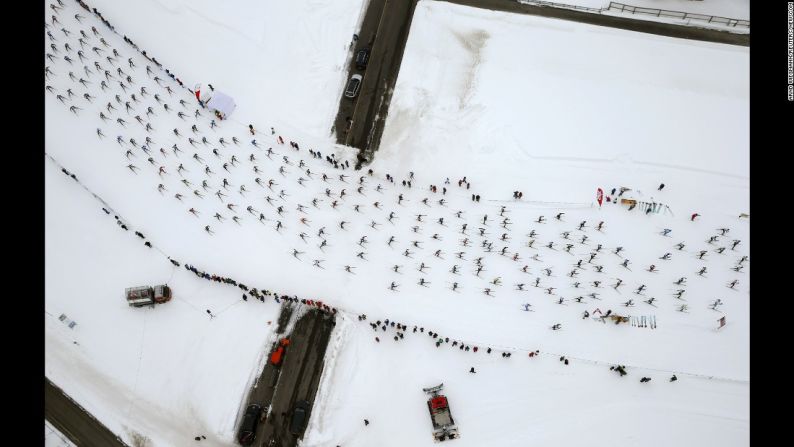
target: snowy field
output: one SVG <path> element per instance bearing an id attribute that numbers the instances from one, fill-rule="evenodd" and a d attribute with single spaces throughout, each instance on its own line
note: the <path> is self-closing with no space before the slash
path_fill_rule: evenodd
<path id="1" fill-rule="evenodd" d="M 193 274 L 170 264 L 162 253 L 144 246 L 131 232 L 122 231 L 96 200 L 47 160 L 45 167 L 46 204 L 45 236 L 46 242 L 45 283 L 45 374 L 110 429 L 132 444 L 136 433 L 148 437 L 157 445 L 180 445 L 197 434 L 205 434 L 213 445 L 226 445 L 233 435 L 242 400 L 262 366 L 269 347 L 269 338 L 279 311 L 276 304 L 245 305 L 236 289 L 196 278 Z M 173 301 L 153 309 L 127 307 L 123 292 L 126 287 L 167 282 L 177 293 Z M 57 318 L 63 313 L 78 325 L 71 329 Z M 210 320 L 205 309 L 211 309 L 217 318 Z"/>
<path id="2" fill-rule="evenodd" d="M 356 32 L 366 6 L 366 0 L 300 0 L 282 1 L 228 0 L 221 2 L 206 0 L 137 0 L 132 8 L 128 3 L 115 0 L 93 0 L 89 6 L 96 7 L 118 32 L 131 38 L 136 44 L 171 70 L 191 89 L 197 83 L 209 83 L 234 97 L 238 106 L 235 118 L 263 126 L 290 127 L 294 133 L 300 132 L 333 141 L 330 131 L 346 79 L 346 66 L 352 35 Z"/>
<path id="3" fill-rule="evenodd" d="M 46 152 L 79 179 L 77 183 L 46 158 L 46 375 L 128 443 L 138 434 L 157 446 L 187 445 L 197 433 L 208 436 L 202 445 L 230 445 L 248 386 L 260 370 L 278 305 L 242 300 L 238 289 L 206 281 L 169 263 L 166 256 L 265 290 L 321 300 L 341 309 L 303 446 L 434 445 L 422 388 L 443 382 L 462 436 L 455 446 L 584 445 L 749 445 L 749 261 L 749 221 L 737 216 L 749 210 L 746 49 L 461 8 L 441 2 L 419 2 L 373 175 L 330 167 L 322 158 L 334 151 L 325 133 L 289 115 L 295 104 L 239 103 L 234 119 L 213 124 L 191 95 L 75 3 L 68 1 L 47 32 Z M 176 298 L 153 309 L 129 309 L 123 299 L 124 287 L 168 281 Z M 624 197 L 667 204 L 674 213 L 647 214 L 609 203 L 593 207 L 595 189 L 632 188 Z M 139 44 L 154 35 L 120 3 L 118 18 L 96 5 L 118 30 Z M 159 61 L 179 74 L 192 66 L 162 37 L 146 45 Z M 582 318 L 597 311 L 656 318 L 654 329 Z M 255 106 L 289 124 L 247 134 Z M 395 328 L 374 330 L 368 323 L 386 318 L 407 325 L 404 338 L 394 342 Z M 259 85 L 246 77 L 234 88 L 253 93 Z M 608 366 L 626 364 L 629 375 L 621 378 Z M 78 324 L 72 330 L 57 319 L 62 312 Z M 110 217 L 83 186 L 112 208 Z M 141 231 L 154 246 L 148 249 L 132 232 Z M 111 214 L 118 215 L 131 229 L 121 230 Z M 515 189 L 525 192 L 521 202 L 510 199 Z M 87 33 L 81 61 L 80 29 Z M 318 100 L 336 102 L 336 90 Z M 472 189 L 456 184 L 465 174 Z M 400 185 L 413 172 L 412 188 Z M 441 346 L 426 332 L 440 333 Z M 729 324 L 716 331 L 721 315 Z"/>
<path id="4" fill-rule="evenodd" d="M 749 195 L 749 48 L 662 37 L 570 22 L 467 8 L 444 2 L 422 2 L 417 7 L 375 166 L 381 169 L 460 177 L 474 172 L 499 173 L 488 177 L 488 186 L 503 195 L 521 189 L 531 201 L 589 202 L 597 187 L 609 180 L 639 187 L 647 199 L 654 195 L 648 189 L 666 181 L 670 190 L 664 196 L 677 192 L 673 213 L 683 217 L 708 203 L 731 215 L 746 211 Z M 721 187 L 700 189 L 704 178 Z"/>

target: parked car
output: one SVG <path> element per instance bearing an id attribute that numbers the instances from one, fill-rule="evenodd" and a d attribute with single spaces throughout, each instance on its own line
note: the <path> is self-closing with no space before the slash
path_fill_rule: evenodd
<path id="1" fill-rule="evenodd" d="M 248 446 L 252 444 L 256 437 L 256 432 L 263 408 L 257 404 L 251 404 L 247 408 L 242 421 L 238 435 L 238 440 L 241 445 Z"/>
<path id="2" fill-rule="evenodd" d="M 295 435 L 300 434 L 304 428 L 307 419 L 307 415 L 309 407 L 309 401 L 303 400 L 297 403 L 295 408 L 293 412 L 292 418 L 290 424 L 290 432 Z"/>
<path id="3" fill-rule="evenodd" d="M 369 48 L 365 48 L 358 51 L 356 55 L 355 60 L 356 68 L 363 71 L 366 67 L 369 59 L 370 52 Z"/>
<path id="4" fill-rule="evenodd" d="M 361 83 L 363 78 L 360 74 L 355 74 L 351 76 L 351 77 L 348 83 L 345 91 L 344 96 L 348 98 L 355 98 L 359 91 Z"/>

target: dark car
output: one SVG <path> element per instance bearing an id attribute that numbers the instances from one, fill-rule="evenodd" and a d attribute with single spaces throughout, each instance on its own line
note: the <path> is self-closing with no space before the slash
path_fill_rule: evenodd
<path id="1" fill-rule="evenodd" d="M 247 408 L 242 421 L 238 435 L 238 441 L 243 445 L 247 446 L 252 444 L 256 437 L 256 432 L 262 411 L 262 407 L 257 404 L 251 404 Z"/>
<path id="2" fill-rule="evenodd" d="M 367 47 L 357 52 L 355 60 L 356 68 L 363 71 L 366 67 L 369 59 L 370 51 Z"/>
<path id="3" fill-rule="evenodd" d="M 307 419 L 307 415 L 309 407 L 308 401 L 304 400 L 297 403 L 295 408 L 293 411 L 292 418 L 290 424 L 290 432 L 295 435 L 300 434 L 303 430 Z"/>

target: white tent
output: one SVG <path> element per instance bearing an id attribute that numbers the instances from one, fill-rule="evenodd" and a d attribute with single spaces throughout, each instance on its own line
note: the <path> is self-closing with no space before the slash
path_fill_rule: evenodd
<path id="1" fill-rule="evenodd" d="M 217 111 L 220 115 L 222 119 L 226 119 L 232 114 L 236 107 L 234 100 L 229 96 L 221 92 L 216 90 L 207 104 L 208 108 L 213 111 Z"/>

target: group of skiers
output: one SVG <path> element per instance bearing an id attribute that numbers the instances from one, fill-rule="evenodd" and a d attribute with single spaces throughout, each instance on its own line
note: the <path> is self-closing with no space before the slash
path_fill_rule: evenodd
<path id="1" fill-rule="evenodd" d="M 490 252 L 493 243 L 486 240 L 482 242 L 486 252 Z M 224 163 L 224 170 L 229 171 L 229 166 L 235 166 L 235 158 L 233 154 L 231 159 L 231 163 Z M 470 185 L 466 177 L 464 177 L 458 181 L 459 188 L 465 183 L 468 189 Z M 413 172 L 410 172 L 407 180 L 401 181 L 405 185 L 410 185 L 410 183 L 414 178 Z M 290 141 L 290 146 L 298 152 L 300 149 L 299 145 L 294 141 Z M 160 166 L 158 171 L 160 176 L 169 174 L 168 173 L 163 166 Z M 216 194 L 222 203 L 225 195 L 222 191 L 218 190 Z M 175 143 L 172 147 L 176 156 L 178 157 L 178 152 L 182 152 Z M 279 219 L 276 225 L 276 231 L 279 231 L 284 226 Z M 240 217 L 235 215 L 231 217 L 235 223 L 239 224 L 241 220 Z M 186 170 L 180 162 L 179 168 L 177 171 L 180 175 Z M 262 222 L 267 220 L 263 213 L 259 212 L 259 221 Z M 394 184 L 394 178 L 390 174 L 386 174 L 386 179 Z M 206 179 L 202 181 L 202 186 L 206 191 L 209 186 Z M 519 191 L 514 191 L 514 198 L 520 198 L 523 194 Z M 208 224 L 204 228 L 207 233 L 214 234 L 214 233 Z M 117 140 L 120 144 L 125 145 L 127 141 L 118 136 Z M 503 224 L 504 228 L 508 230 L 509 219 L 504 219 Z M 162 183 L 158 187 L 158 191 L 163 192 L 167 190 Z M 478 261 L 477 276 L 484 269 Z M 222 184 L 225 190 L 230 183 L 225 178 Z M 486 288 L 484 294 L 491 296 L 493 291 L 489 288 Z M 212 172 L 208 165 L 205 169 L 205 174 L 209 176 Z M 224 219 L 219 213 L 215 213 L 214 217 L 220 221 Z M 321 267 L 320 262 L 322 260 L 314 260 L 313 266 Z M 291 165 L 291 163 L 285 155 L 283 159 L 285 165 Z M 244 185 L 240 185 L 240 194 L 243 195 L 246 190 Z M 430 185 L 431 192 L 437 192 L 438 188 L 434 185 Z M 286 195 L 285 191 L 281 190 L 279 197 L 283 200 Z M 130 144 L 134 147 L 138 147 L 134 139 L 130 138 Z M 134 173 L 138 169 L 137 166 L 130 165 L 128 166 Z M 570 250 L 573 246 L 573 244 L 566 244 L 566 251 L 570 253 Z M 420 278 L 420 285 L 427 286 L 428 282 Z M 302 217 L 301 221 L 304 225 L 308 225 L 308 219 Z M 192 125 L 192 129 L 194 134 L 199 131 L 196 125 Z M 197 216 L 198 216 L 198 211 L 191 207 L 190 212 Z M 141 145 L 141 149 L 148 154 L 147 145 Z M 202 197 L 201 193 L 197 190 L 194 190 L 194 196 Z M 398 203 L 399 204 L 403 203 L 403 195 L 399 194 Z M 343 198 L 345 194 L 345 189 L 342 189 L 338 197 Z M 272 189 L 272 185 L 276 183 L 271 179 L 268 183 L 268 187 Z M 182 201 L 182 195 L 178 193 L 174 196 L 178 200 Z M 393 282 L 390 290 L 397 290 L 397 284 Z M 249 125 L 249 130 L 252 134 L 256 133 L 252 125 Z M 505 256 L 507 247 L 504 247 L 499 253 Z M 278 206 L 279 216 L 281 216 L 283 212 L 283 207 Z M 230 203 L 226 207 L 234 212 L 233 208 L 234 204 Z M 194 157 L 197 161 L 202 162 L 202 159 L 195 153 Z M 519 259 L 518 252 L 511 258 L 515 261 Z M 479 201 L 479 195 L 473 195 L 472 197 L 474 201 Z M 250 213 L 254 213 L 253 207 L 249 205 L 247 209 Z M 360 252 L 358 257 L 365 260 L 364 252 Z M 284 140 L 279 136 L 277 140 L 279 144 L 283 144 Z M 285 173 L 284 166 L 279 169 L 279 171 L 283 176 Z M 330 197 L 332 193 L 330 189 L 326 189 L 326 195 Z M 195 143 L 192 138 L 188 138 L 191 145 L 195 147 Z M 507 233 L 504 233 L 501 239 L 503 241 L 507 240 Z M 435 253 L 436 257 L 440 257 L 442 251 L 438 250 Z M 188 186 L 190 182 L 183 178 L 182 182 L 187 186 Z M 389 221 L 391 223 L 395 213 L 390 213 Z M 304 163 L 301 159 L 299 166 L 301 168 L 306 167 Z M 253 162 L 256 157 L 252 153 L 249 160 Z M 325 174 L 323 174 L 323 180 L 327 182 L 329 177 Z M 554 249 L 553 242 L 549 242 L 548 248 Z M 274 153 L 272 149 L 268 149 L 268 157 Z M 358 192 L 363 194 L 363 186 L 359 186 Z M 483 220 L 483 225 L 487 225 L 487 214 Z M 543 223 L 543 215 L 536 221 L 539 223 Z M 598 254 L 592 254 L 588 262 L 592 263 L 593 257 Z M 337 200 L 332 202 L 332 207 L 336 208 L 337 204 Z M 154 164 L 153 157 L 148 158 L 150 164 Z M 444 219 L 440 218 L 438 222 L 442 225 L 444 225 Z M 305 243 L 305 233 L 301 233 L 301 238 Z M 126 153 L 128 158 L 132 152 L 129 148 Z M 464 223 L 462 233 L 466 234 L 466 226 Z M 528 245 L 532 249 L 532 243 L 535 239 L 531 239 Z M 457 283 L 454 283 L 452 289 L 457 291 Z M 310 169 L 306 169 L 306 174 L 311 177 Z M 445 199 L 441 199 L 438 204 L 444 205 Z M 130 102 L 126 103 L 128 113 L 130 109 Z M 585 235 L 580 242 L 583 244 L 587 238 Z M 423 204 L 428 205 L 427 197 L 422 202 Z M 628 260 L 625 260 L 622 266 L 627 267 Z M 457 267 L 453 266 L 452 273 L 456 273 Z M 442 196 L 446 191 L 446 185 L 442 189 Z M 481 227 L 480 236 L 484 236 L 484 231 Z M 405 255 L 406 256 L 410 257 L 409 250 L 406 250 Z M 202 137 L 202 141 L 207 144 L 206 137 Z M 161 151 L 164 157 L 167 155 L 161 147 Z M 627 190 L 627 188 L 621 188 L 621 194 Z M 340 228 L 344 229 L 344 221 L 340 224 Z M 419 226 L 414 226 L 414 232 L 417 232 Z M 601 272 L 601 266 L 596 266 L 598 272 Z M 651 272 L 655 271 L 655 265 L 650 268 Z M 448 177 L 445 182 L 445 185 L 450 184 Z M 503 206 L 500 216 L 504 214 L 505 210 Z M 373 220 L 372 227 L 374 228 L 377 223 Z M 151 141 L 149 137 L 146 137 L 147 144 Z M 175 128 L 174 133 L 178 136 L 180 135 Z M 359 211 L 359 205 L 355 205 L 356 211 Z M 580 261 L 576 268 L 581 268 L 581 261 Z M 598 287 L 598 281 L 594 281 L 595 287 Z M 195 118 L 198 118 L 199 114 L 197 109 Z M 271 134 L 275 134 L 275 131 L 271 127 Z M 317 204 L 316 200 L 312 202 L 316 208 Z M 372 170 L 368 170 L 371 177 L 373 174 Z M 351 267 L 345 269 L 352 273 Z M 219 141 L 223 145 L 224 145 L 222 137 Z M 344 176 L 340 176 L 340 180 L 344 181 Z M 251 142 L 256 146 L 256 139 Z M 309 150 L 312 154 L 316 154 L 312 149 Z M 380 192 L 381 188 L 379 184 L 377 191 Z M 575 268 L 571 275 L 573 277 L 576 270 Z M 363 176 L 361 182 L 360 180 L 359 185 L 363 184 Z M 130 67 L 134 66 L 130 59 Z M 237 143 L 237 139 L 233 137 L 233 141 Z M 218 155 L 217 149 L 214 152 L 217 157 Z M 435 235 L 434 235 L 434 239 L 441 239 Z M 140 88 L 143 96 L 144 89 Z M 185 102 L 183 101 L 180 101 L 184 107 Z M 268 203 L 272 203 L 269 197 L 268 198 Z M 108 112 L 110 109 L 110 102 L 108 105 Z M 604 223 L 600 223 L 598 229 L 600 231 L 600 226 Z M 580 225 L 579 230 L 582 230 L 582 225 Z M 560 215 L 565 213 L 560 213 L 558 216 L 558 221 Z M 521 291 L 524 287 L 518 287 Z M 378 207 L 377 202 L 375 204 L 376 208 Z M 460 211 L 457 216 L 460 218 Z M 600 243 L 598 249 L 600 250 L 601 246 Z M 128 75 L 128 80 L 132 79 Z M 301 205 L 299 205 L 299 210 L 301 210 Z M 133 95 L 133 101 L 135 98 L 134 93 Z M 532 258 L 538 260 L 535 256 Z M 536 287 L 539 285 L 536 281 Z M 118 95 L 116 95 L 117 100 L 118 102 Z M 418 247 L 417 243 L 413 244 Z M 256 166 L 254 166 L 255 170 L 256 172 Z M 322 243 L 320 247 L 322 250 Z M 300 180 L 299 183 L 303 184 Z M 615 191 L 613 188 L 613 194 Z M 421 223 L 421 217 L 419 219 Z M 518 286 L 522 286 L 520 283 Z"/>
<path id="2" fill-rule="evenodd" d="M 420 200 L 424 188 L 411 188 L 412 182 L 416 182 L 413 172 L 409 172 L 407 177 L 399 182 L 407 189 L 402 192 L 390 191 L 377 182 L 380 175 L 369 169 L 366 176 L 360 176 L 357 182 L 353 177 L 348 185 L 347 175 L 329 174 L 307 164 L 304 160 L 291 160 L 292 154 L 284 155 L 270 148 L 266 150 L 255 139 L 248 145 L 234 135 L 229 143 L 223 137 L 217 138 L 217 143 L 207 138 L 212 132 L 206 132 L 202 126 L 211 118 L 203 116 L 197 107 L 194 114 L 186 114 L 181 111 L 176 115 L 180 120 L 192 119 L 195 124 L 182 135 L 177 127 L 173 129 L 174 138 L 167 132 L 168 137 L 176 141 L 168 151 L 164 148 L 169 146 L 163 142 L 155 143 L 155 140 L 164 140 L 166 136 L 159 135 L 148 120 L 150 116 L 157 117 L 159 113 L 173 114 L 173 109 L 165 101 L 175 101 L 174 93 L 150 66 L 146 66 L 146 74 L 138 77 L 145 81 L 153 79 L 153 83 L 148 86 L 152 91 L 147 91 L 145 86 L 137 85 L 141 81 L 132 78 L 136 71 L 142 71 L 143 67 L 138 67 L 131 58 L 126 62 L 131 75 L 115 65 L 121 56 L 116 49 L 112 49 L 115 57 L 106 56 L 103 60 L 101 53 L 111 49 L 110 45 L 101 38 L 101 34 L 94 28 L 92 37 L 81 31 L 82 36 L 77 44 L 73 42 L 75 49 L 64 46 L 66 53 L 72 54 L 78 46 L 93 46 L 89 39 L 98 37 L 102 40 L 87 55 L 94 59 L 94 66 L 84 65 L 86 79 L 79 78 L 70 71 L 69 76 L 76 88 L 86 88 L 88 97 L 91 88 L 102 90 L 91 93 L 112 95 L 117 84 L 123 91 L 115 95 L 115 105 L 110 100 L 100 113 L 100 119 L 113 120 L 103 114 L 113 115 L 113 111 L 122 109 L 129 115 L 140 113 L 135 119 L 142 126 L 146 123 L 145 138 L 140 138 L 140 143 L 133 138 L 117 137 L 116 142 L 125 151 L 124 158 L 146 157 L 148 163 L 142 165 L 157 174 L 163 183 L 158 184 L 157 190 L 162 194 L 166 192 L 172 193 L 166 185 L 169 179 L 178 179 L 177 187 L 185 187 L 189 192 L 184 193 L 195 200 L 203 200 L 205 192 L 216 196 L 232 222 L 238 225 L 242 225 L 244 213 L 238 213 L 245 205 L 239 206 L 231 201 L 230 194 L 234 194 L 243 200 L 249 200 L 246 195 L 254 188 L 261 189 L 266 195 L 265 202 L 275 210 L 268 218 L 263 211 L 257 209 L 260 205 L 253 201 L 245 210 L 261 224 L 270 228 L 282 237 L 288 237 L 281 231 L 288 231 L 281 219 L 286 220 L 296 204 L 298 213 L 308 214 L 307 210 L 318 209 L 322 206 L 342 213 L 338 228 L 340 232 L 350 230 L 344 226 L 350 223 L 348 219 L 358 219 L 359 214 L 364 216 L 363 203 L 347 205 L 346 201 L 353 197 L 362 200 L 374 201 L 371 206 L 376 210 L 366 213 L 366 220 L 371 220 L 370 227 L 373 231 L 358 238 L 359 244 L 365 251 L 355 250 L 355 258 L 367 262 L 366 246 L 371 242 L 367 237 L 378 233 L 378 225 L 384 224 L 399 225 L 401 218 L 410 228 L 412 234 L 422 235 L 424 230 L 431 229 L 425 236 L 416 236 L 414 241 L 398 241 L 393 233 L 387 244 L 390 248 L 395 243 L 404 245 L 393 252 L 392 256 L 410 258 L 420 250 L 424 250 L 423 244 L 437 244 L 443 246 L 443 238 L 450 233 L 459 235 L 457 253 L 446 253 L 440 248 L 436 250 L 429 249 L 428 254 L 432 253 L 427 264 L 422 260 L 418 270 L 420 274 L 433 267 L 428 263 L 436 259 L 457 261 L 458 259 L 467 260 L 466 255 L 474 255 L 471 273 L 478 278 L 477 281 L 489 281 L 488 287 L 480 290 L 490 299 L 496 296 L 496 288 L 502 285 L 501 276 L 488 280 L 480 276 L 482 272 L 487 272 L 484 258 L 495 258 L 519 263 L 514 270 L 518 276 L 531 275 L 528 264 L 520 268 L 522 256 L 518 249 L 511 249 L 511 244 L 516 244 L 520 237 L 513 234 L 513 228 L 520 224 L 512 220 L 508 215 L 511 211 L 502 205 L 498 213 L 498 219 L 486 214 L 482 216 L 464 216 L 464 210 L 453 211 L 449 209 L 450 202 L 456 203 L 458 198 L 454 194 L 447 195 L 447 187 L 450 183 L 449 177 L 445 180 L 439 195 L 426 197 Z M 592 237 L 603 233 L 603 220 L 596 225 L 590 224 L 598 233 L 586 234 L 587 221 L 583 221 L 569 230 L 564 232 L 558 237 L 536 245 L 539 240 L 539 234 L 533 229 L 521 242 L 520 246 L 525 249 L 537 251 L 545 246 L 544 253 L 579 256 L 572 252 L 573 248 L 583 248 L 590 251 L 589 255 L 575 263 L 575 267 L 566 275 L 572 279 L 571 290 L 578 295 L 581 283 L 577 277 L 588 265 L 592 266 L 594 273 L 607 273 L 602 263 L 607 251 L 621 258 L 622 247 L 618 247 L 613 251 L 605 249 L 600 243 L 595 247 Z M 296 297 L 280 296 L 266 291 L 260 292 L 255 289 L 250 290 L 230 278 L 208 274 L 188 265 L 184 267 L 204 279 L 236 286 L 245 291 L 242 298 L 246 301 L 249 295 L 263 302 L 265 296 L 273 295 L 275 301 L 300 302 L 307 305 L 319 307 L 336 313 L 336 309 L 319 301 L 300 299 Z M 291 198 L 291 191 L 287 191 L 280 183 L 283 179 L 295 179 L 299 185 L 305 187 L 311 184 L 323 186 L 312 189 L 317 195 L 304 205 Z M 319 241 L 314 252 L 320 255 L 332 244 L 345 248 L 345 243 L 333 244 L 332 236 L 323 224 L 333 227 L 337 226 L 329 222 L 314 222 L 315 227 L 320 227 L 315 234 Z M 416 222 L 408 218 L 400 207 L 413 207 L 419 210 L 429 210 L 452 214 L 456 220 L 454 232 L 450 216 L 442 215 L 426 220 L 422 220 L 427 214 L 415 214 Z M 534 287 L 541 288 L 540 282 L 552 276 L 552 265 L 547 264 L 545 269 L 539 269 L 534 281 L 526 281 L 519 279 L 514 285 L 516 291 L 525 291 L 525 285 L 534 283 Z M 301 230 L 290 235 L 298 244 L 308 244 L 308 240 L 313 236 L 309 234 L 313 219 L 302 217 L 297 222 Z M 246 163 L 246 158 L 254 174 L 256 185 L 247 190 L 243 175 L 230 175 L 235 168 Z M 251 150 L 250 156 L 241 155 L 242 161 L 236 159 L 236 154 L 225 160 L 221 152 L 228 144 L 236 148 L 247 147 Z M 221 226 L 227 218 L 217 211 L 213 217 L 210 210 L 203 213 L 194 206 L 187 211 L 199 219 L 214 218 Z M 179 162 L 180 153 L 184 153 L 192 148 L 194 152 L 193 158 L 202 168 L 196 169 Z M 349 162 L 337 160 L 335 155 L 323 157 L 329 165 L 338 169 L 349 168 Z M 453 340 L 451 345 L 465 352 L 471 350 L 476 353 L 479 347 L 466 345 Z M 69 88 L 64 97 L 53 88 L 47 88 L 51 93 L 60 95 L 59 100 L 65 104 L 71 100 L 73 94 Z M 442 338 L 432 331 L 428 331 L 429 336 L 433 338 L 437 347 L 449 342 L 447 337 Z M 284 139 L 271 128 L 270 136 L 274 141 L 277 148 L 285 144 Z M 462 266 L 454 263 L 448 271 L 453 279 L 461 272 Z M 232 182 L 225 178 L 214 186 L 210 184 L 213 175 L 228 175 Z M 471 185 L 465 176 L 457 181 L 459 188 L 469 190 Z M 453 292 L 458 293 L 463 288 L 458 281 L 454 281 L 447 287 Z M 181 207 L 186 197 L 178 192 L 174 194 L 174 203 Z M 581 303 L 584 296 L 590 296 L 597 300 L 597 293 L 588 294 L 584 290 L 574 301 Z M 116 120 L 122 132 L 126 132 L 126 120 L 119 116 Z M 405 326 L 401 324 L 394 341 L 403 339 L 405 331 Z M 312 159 L 324 159 L 319 151 L 308 149 Z M 301 256 L 305 252 L 293 248 L 293 255 L 298 261 L 304 262 Z M 420 276 L 417 284 L 422 287 L 429 287 L 432 283 Z M 131 162 L 128 166 L 132 176 L 142 169 Z M 313 259 L 311 265 L 318 268 L 323 268 L 323 259 Z M 301 149 L 297 142 L 289 141 L 291 149 L 300 154 Z M 384 177 L 389 184 L 395 185 L 395 178 L 389 172 Z M 390 291 L 399 292 L 399 284 L 391 280 Z M 432 194 L 439 194 L 439 188 L 434 184 L 430 184 L 429 188 Z M 150 105 L 145 114 L 136 107 L 145 107 L 143 101 L 149 101 Z M 545 216 L 541 215 L 534 222 L 538 224 L 547 224 Z M 215 173 L 204 158 L 217 162 Z M 619 278 L 612 286 L 616 292 L 624 280 Z M 343 270 L 352 275 L 355 266 L 345 265 Z M 601 281 L 595 280 L 590 283 L 594 289 L 601 288 Z M 615 264 L 629 270 L 629 260 L 625 259 L 622 263 Z M 562 223 L 564 212 L 558 212 L 554 218 Z M 521 199 L 524 194 L 520 191 L 514 191 L 514 199 Z M 205 231 L 211 235 L 215 232 L 203 221 Z M 480 195 L 472 194 L 470 199 L 474 202 L 480 202 Z M 168 75 L 174 82 L 181 83 L 170 71 L 166 70 Z M 187 109 L 188 102 L 183 99 L 178 102 L 183 109 Z M 529 258 L 542 263 L 539 252 Z M 330 186 L 331 181 L 338 182 L 339 189 L 332 190 Z M 647 269 L 651 274 L 659 271 L 654 264 Z M 554 295 L 555 287 L 546 287 L 547 294 Z M 555 302 L 565 306 L 565 298 L 555 298 Z M 257 136 L 252 123 L 248 129 L 252 136 Z M 389 192 L 392 200 L 388 200 L 378 195 Z M 70 58 L 65 62 L 70 65 L 63 67 L 68 71 L 74 60 Z M 266 168 L 278 182 L 272 178 L 266 181 Z M 375 192 L 376 199 L 367 199 L 367 193 Z M 213 120 L 208 126 L 213 132 L 217 125 Z M 101 129 L 97 129 L 97 135 L 101 139 L 105 136 Z M 159 163 L 170 163 L 173 152 L 173 168 Z M 264 169 L 260 168 L 258 162 L 261 158 L 266 165 Z M 670 253 L 666 253 L 659 259 L 666 260 L 670 259 Z M 394 265 L 394 273 L 399 274 L 400 265 Z M 163 144 L 158 153 L 152 150 L 159 144 Z M 377 222 L 377 213 L 384 217 L 383 222 Z M 64 169 L 64 173 L 77 180 L 75 176 Z M 52 60 L 56 58 L 55 49 L 53 54 L 48 54 Z M 468 228 L 469 223 L 475 223 L 478 227 Z M 56 75 L 48 66 L 48 75 Z M 118 221 L 122 229 L 127 229 L 123 222 Z M 638 294 L 642 294 L 645 288 L 642 284 Z M 386 327 L 377 323 L 373 329 Z M 694 213 L 691 217 L 693 221 L 700 214 Z M 106 82 L 116 81 L 112 88 Z M 621 188 L 620 196 L 629 189 Z M 561 324 L 557 323 L 555 331 L 561 329 Z M 580 231 L 573 240 L 571 237 L 576 231 Z M 99 63 L 112 65 L 113 67 L 104 67 Z M 503 248 L 494 248 L 493 244 L 499 244 Z M 393 206 L 398 212 L 384 207 Z M 133 46 L 131 41 L 125 37 L 125 41 Z M 92 99 L 86 98 L 87 103 L 92 104 Z M 59 56 L 61 50 L 53 43 L 53 47 L 58 49 Z M 503 357 L 510 357 L 509 353 L 503 353 Z M 209 148 L 217 145 L 210 154 Z M 706 271 L 704 266 L 701 275 L 705 275 Z M 121 94 L 125 94 L 126 101 L 121 98 Z M 744 259 L 736 267 L 741 268 Z M 77 57 L 84 60 L 81 52 Z M 615 195 L 617 189 L 613 189 L 611 194 Z M 735 281 L 729 288 L 737 286 Z M 496 229 L 496 235 L 489 234 Z M 524 309 L 529 310 L 530 305 L 526 305 Z M 321 194 L 321 189 L 325 189 L 325 194 Z M 63 33 L 69 37 L 68 30 Z M 274 220 L 276 224 L 267 224 Z M 92 82 L 95 87 L 88 87 Z M 391 263 L 382 262 L 384 266 Z M 72 111 L 77 114 L 78 108 Z M 476 248 L 481 251 L 475 254 Z M 95 84 L 101 80 L 100 86 Z M 93 67 L 97 72 L 90 71 Z M 491 347 L 485 352 L 490 353 Z M 363 217 L 358 222 L 364 222 Z M 170 260 L 177 266 L 176 261 Z M 107 89 L 111 93 L 104 93 Z M 97 78 L 92 80 L 92 75 Z M 731 249 L 736 248 L 736 243 Z"/>

